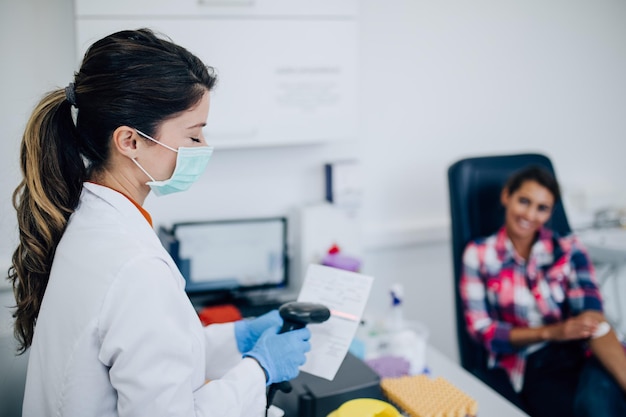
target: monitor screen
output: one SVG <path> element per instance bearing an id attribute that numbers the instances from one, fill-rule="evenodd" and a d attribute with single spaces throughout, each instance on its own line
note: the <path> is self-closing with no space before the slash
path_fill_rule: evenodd
<path id="1" fill-rule="evenodd" d="M 253 289 L 285 287 L 287 283 L 287 226 L 285 217 L 270 218 L 227 220 L 181 223 L 174 224 L 171 230 L 170 252 L 186 280 L 186 289 L 188 293 L 249 290 Z"/>

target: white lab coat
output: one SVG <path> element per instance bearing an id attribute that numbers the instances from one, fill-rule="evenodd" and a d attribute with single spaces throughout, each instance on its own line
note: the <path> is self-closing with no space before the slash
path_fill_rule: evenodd
<path id="1" fill-rule="evenodd" d="M 127 198 L 112 189 L 85 182 L 78 208 L 72 216 L 57 250 L 37 323 L 30 353 L 23 409 L 23 417 L 204 416 L 263 416 L 265 407 L 265 378 L 263 370 L 252 358 L 242 359 L 237 349 L 232 324 L 215 325 L 203 328 L 184 291 L 184 279 L 149 224 L 139 211 Z"/>

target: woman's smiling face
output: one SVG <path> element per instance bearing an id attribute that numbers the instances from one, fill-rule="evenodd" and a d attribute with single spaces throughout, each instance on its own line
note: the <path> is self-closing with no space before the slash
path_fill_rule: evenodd
<path id="1" fill-rule="evenodd" d="M 527 180 L 515 191 L 509 194 L 507 190 L 502 191 L 501 201 L 505 209 L 505 224 L 508 235 L 511 240 L 532 240 L 537 232 L 550 218 L 555 202 L 555 197 L 549 189 L 532 180 Z"/>

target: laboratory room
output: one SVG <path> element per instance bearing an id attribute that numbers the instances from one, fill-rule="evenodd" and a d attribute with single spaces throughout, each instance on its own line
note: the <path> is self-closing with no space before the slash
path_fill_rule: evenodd
<path id="1" fill-rule="evenodd" d="M 2 39 L 0 137 L 0 417 L 259 416 L 279 417 L 468 416 L 626 416 L 626 166 L 626 2 L 611 0 L 582 1 L 286 0 L 3 0 L 0 4 Z"/>

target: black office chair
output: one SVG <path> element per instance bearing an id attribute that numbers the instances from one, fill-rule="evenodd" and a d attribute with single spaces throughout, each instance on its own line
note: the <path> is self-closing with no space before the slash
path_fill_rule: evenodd
<path id="1" fill-rule="evenodd" d="M 540 154 L 515 154 L 507 155 L 476 157 L 459 160 L 448 168 L 448 178 L 451 220 L 451 238 L 454 276 L 456 322 L 459 352 L 462 366 L 467 370 L 482 379 L 487 368 L 487 355 L 485 349 L 471 338 L 467 332 L 459 286 L 460 277 L 462 273 L 462 256 L 466 245 L 473 239 L 494 234 L 504 223 L 504 210 L 500 202 L 501 191 L 506 181 L 513 172 L 529 165 L 540 165 L 554 174 L 554 169 L 548 157 Z M 571 231 L 561 202 L 556 203 L 552 217 L 546 226 L 562 235 L 567 235 Z M 500 387 L 492 386 L 496 391 L 501 391 Z"/>

